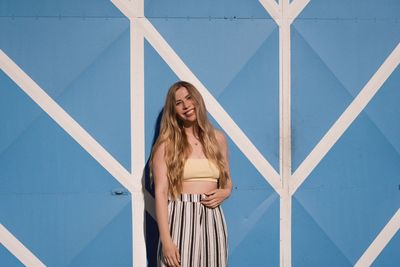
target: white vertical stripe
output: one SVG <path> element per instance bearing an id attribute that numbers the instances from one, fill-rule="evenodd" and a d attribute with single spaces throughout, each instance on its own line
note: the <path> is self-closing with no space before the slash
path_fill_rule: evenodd
<path id="1" fill-rule="evenodd" d="M 38 267 L 45 266 L 43 262 L 42 262 L 27 248 L 10 232 L 1 224 L 0 225 L 0 244 L 1 244 L 22 263 L 26 266 Z"/>
<path id="2" fill-rule="evenodd" d="M 280 84 L 279 88 L 280 140 L 280 172 L 281 176 L 280 212 L 280 266 L 291 266 L 291 212 L 292 194 L 290 189 L 291 169 L 291 98 L 291 36 L 290 27 L 292 22 L 300 13 L 310 0 L 296 0 L 289 4 L 289 0 L 279 0 L 279 8 L 275 1 L 265 0 L 259 0 L 266 10 L 275 20 L 279 27 L 279 78 Z"/>
<path id="3" fill-rule="evenodd" d="M 143 33 L 137 22 L 138 19 L 131 19 L 130 26 L 131 50 L 131 76 L 130 74 L 131 83 L 131 155 L 133 179 L 134 184 L 132 193 L 133 239 L 133 266 L 146 266 L 147 262 L 145 239 L 145 223 L 144 215 L 145 209 L 143 190 L 142 186 L 143 172 L 145 165 L 145 145 L 144 100 L 144 40 Z"/>
<path id="4" fill-rule="evenodd" d="M 281 14 L 281 24 L 279 28 L 279 42 L 280 70 L 280 85 L 279 90 L 280 100 L 280 170 L 282 182 L 282 191 L 280 205 L 280 267 L 287 267 L 291 266 L 291 198 L 289 185 L 291 174 L 291 65 L 290 44 L 291 40 L 290 35 L 290 25 L 288 17 L 289 7 L 289 0 L 280 0 Z"/>
<path id="5" fill-rule="evenodd" d="M 144 17 L 144 4 L 143 0 L 128 1 L 120 0 L 110 0 L 124 15 L 130 19 L 130 39 L 131 43 L 130 50 L 130 58 L 131 68 L 130 72 L 131 86 L 131 157 L 133 184 L 132 192 L 132 205 L 133 249 L 132 253 L 133 257 L 133 266 L 146 266 L 147 262 L 145 239 L 145 220 L 144 216 L 145 206 L 145 200 L 152 202 L 146 206 L 151 207 L 150 214 L 154 218 L 154 205 L 151 205 L 154 201 L 151 195 L 146 192 L 146 195 L 142 194 L 144 190 L 142 185 L 144 166 L 145 168 L 145 133 L 144 90 L 144 39 L 143 32 L 139 24 L 139 20 Z"/>
<path id="6" fill-rule="evenodd" d="M 35 102 L 57 123 L 95 159 L 114 177 L 125 187 L 130 190 L 132 186 L 129 180 L 130 174 L 117 160 L 113 158 L 109 152 L 105 149 L 84 129 L 66 112 L 41 88 L 0 49 L 0 68 Z"/>
<path id="7" fill-rule="evenodd" d="M 400 208 L 394 215 L 370 245 L 357 262 L 354 266 L 359 267 L 370 266 L 375 260 L 385 247 L 399 230 L 400 228 Z"/>
<path id="8" fill-rule="evenodd" d="M 291 182 L 291 191 L 292 195 L 304 181 L 342 135 L 362 111 L 381 87 L 386 80 L 400 63 L 400 42 L 368 82 L 338 119 L 301 164 L 294 173 Z"/>

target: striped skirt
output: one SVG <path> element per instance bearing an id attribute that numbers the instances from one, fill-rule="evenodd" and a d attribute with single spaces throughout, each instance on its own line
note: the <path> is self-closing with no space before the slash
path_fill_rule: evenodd
<path id="1" fill-rule="evenodd" d="M 182 194 L 177 200 L 169 201 L 168 208 L 168 221 L 170 229 L 170 233 L 173 241 L 178 248 L 181 258 L 181 267 L 204 267 L 202 266 L 212 267 L 216 266 L 223 267 L 227 266 L 227 233 L 225 219 L 221 207 L 213 209 L 208 208 L 200 203 L 203 195 L 199 194 Z M 158 266 L 168 266 L 164 263 L 162 252 L 161 243 L 159 243 L 158 254 Z"/>

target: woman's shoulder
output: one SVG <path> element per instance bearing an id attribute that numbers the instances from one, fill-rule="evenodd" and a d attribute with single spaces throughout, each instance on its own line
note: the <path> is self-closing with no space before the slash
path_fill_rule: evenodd
<path id="1" fill-rule="evenodd" d="M 157 142 L 154 146 L 153 150 L 153 154 L 155 157 L 159 156 L 157 157 L 162 157 L 164 156 L 166 143 L 167 142 L 163 141 L 161 142 Z"/>
<path id="2" fill-rule="evenodd" d="M 215 133 L 215 136 L 219 144 L 224 145 L 226 144 L 226 138 L 224 132 L 220 130 L 216 129 L 214 129 Z"/>

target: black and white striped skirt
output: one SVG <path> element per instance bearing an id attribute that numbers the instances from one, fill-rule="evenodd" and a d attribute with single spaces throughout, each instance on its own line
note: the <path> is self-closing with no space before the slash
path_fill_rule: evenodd
<path id="1" fill-rule="evenodd" d="M 168 208 L 168 221 L 170 229 L 170 233 L 173 241 L 178 248 L 181 258 L 181 267 L 201 266 L 213 267 L 216 266 L 223 267 L 227 266 L 227 254 L 228 250 L 227 241 L 227 229 L 223 213 L 221 207 L 211 209 L 204 206 L 200 202 L 204 195 L 198 194 L 182 194 L 177 200 L 169 201 Z M 163 260 L 162 249 L 160 244 L 158 250 L 158 266 L 167 266 Z"/>

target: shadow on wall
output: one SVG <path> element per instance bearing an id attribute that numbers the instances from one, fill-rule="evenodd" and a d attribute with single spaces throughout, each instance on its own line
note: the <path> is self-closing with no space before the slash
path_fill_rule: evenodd
<path id="1" fill-rule="evenodd" d="M 144 229 L 145 233 L 145 238 L 147 254 L 147 258 L 148 266 L 152 267 L 157 265 L 157 252 L 159 236 L 158 228 L 157 223 L 153 217 L 146 211 L 144 215 L 145 221 Z M 147 190 L 154 198 L 154 186 L 151 181 L 150 176 L 150 171 L 149 162 L 150 158 L 148 158 L 145 166 L 144 173 L 142 181 L 142 187 L 145 195 L 148 194 L 144 191 Z M 152 148 L 157 140 L 159 134 L 162 115 L 162 111 L 160 111 L 156 121 L 153 139 L 152 142 Z M 150 202 L 144 197 L 145 203 L 145 210 L 155 210 L 154 202 Z"/>

